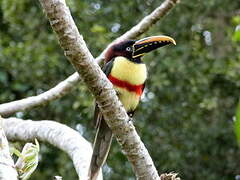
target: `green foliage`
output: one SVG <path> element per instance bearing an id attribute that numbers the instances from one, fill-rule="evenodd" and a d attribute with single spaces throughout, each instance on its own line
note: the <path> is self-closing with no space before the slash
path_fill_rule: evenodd
<path id="1" fill-rule="evenodd" d="M 149 76 L 147 81 L 145 95 L 135 117 L 137 129 L 146 145 L 160 173 L 173 171 L 179 172 L 182 179 L 193 179 L 222 180 L 234 179 L 235 175 L 240 174 L 240 162 L 238 158 L 240 154 L 233 129 L 234 125 L 232 120 L 235 114 L 235 108 L 238 102 L 240 91 L 240 40 L 239 36 L 240 18 L 238 14 L 239 1 L 215 0 L 204 1 L 196 0 L 184 0 L 164 18 L 141 37 L 163 34 L 173 36 L 178 45 L 165 47 L 148 55 L 143 59 L 148 64 Z M 0 103 L 38 94 L 49 89 L 75 71 L 65 58 L 42 10 L 38 1 L 18 0 L 0 0 Z M 67 1 L 75 21 L 94 56 L 98 55 L 111 41 L 129 29 L 162 2 L 152 0 L 142 1 L 137 0 L 133 1 L 124 0 L 106 1 L 95 0 L 83 1 L 69 0 Z M 23 118 L 40 119 L 52 119 L 68 125 L 78 130 L 79 123 L 85 128 L 81 131 L 88 140 L 93 140 L 94 131 L 91 122 L 93 114 L 93 99 L 84 84 L 80 83 L 78 87 L 67 96 L 44 106 L 20 114 Z M 61 176 L 65 179 L 76 179 L 77 177 L 70 160 L 66 154 L 49 145 L 43 144 L 41 148 L 41 158 L 37 169 L 32 176 L 32 179 L 51 179 L 56 174 Z M 106 179 L 133 179 L 133 173 L 130 165 L 125 157 L 120 151 L 119 147 L 115 141 L 107 163 L 110 168 L 106 167 L 104 169 Z"/>
<path id="2" fill-rule="evenodd" d="M 21 153 L 16 149 L 14 147 L 13 152 L 18 158 L 18 159 L 15 165 L 19 175 L 19 178 L 22 180 L 28 180 L 37 167 L 38 163 L 38 156 L 40 148 L 38 141 L 35 138 L 35 144 L 29 143 L 25 144 Z"/>
<path id="3" fill-rule="evenodd" d="M 234 123 L 234 127 L 237 139 L 239 145 L 240 147 L 240 102 L 237 107 L 236 114 L 236 118 Z"/>

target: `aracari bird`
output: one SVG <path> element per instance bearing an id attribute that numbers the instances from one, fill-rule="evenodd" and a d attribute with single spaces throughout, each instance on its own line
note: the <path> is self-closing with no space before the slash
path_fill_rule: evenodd
<path id="1" fill-rule="evenodd" d="M 114 89 L 115 89 L 120 100 L 129 116 L 132 117 L 136 108 L 138 105 L 145 86 L 145 82 L 147 77 L 147 72 L 146 65 L 142 62 L 141 57 L 147 53 L 152 51 L 160 47 L 170 44 L 176 44 L 174 39 L 170 37 L 166 36 L 152 36 L 137 41 L 133 40 L 126 40 L 115 44 L 111 46 L 108 50 L 105 55 L 105 65 L 103 68 L 104 72 L 113 85 Z M 97 105 L 96 105 L 94 118 L 96 122 L 97 126 L 97 132 L 95 138 L 93 149 L 93 153 L 90 165 L 89 172 L 89 179 L 93 180 L 97 179 L 98 174 L 101 167 L 105 162 L 109 151 L 112 140 L 113 135 L 110 129 L 103 118 L 103 116 L 99 109 Z"/>

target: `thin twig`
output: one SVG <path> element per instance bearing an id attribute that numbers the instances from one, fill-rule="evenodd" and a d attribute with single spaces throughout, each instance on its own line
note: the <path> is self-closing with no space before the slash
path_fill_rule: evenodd
<path id="1" fill-rule="evenodd" d="M 66 79 L 58 84 L 53 88 L 39 95 L 35 96 L 33 96 L 19 100 L 10 102 L 8 103 L 0 104 L 0 115 L 5 116 L 6 116 L 10 115 L 19 111 L 24 111 L 33 108 L 37 106 L 43 105 L 54 100 L 62 97 L 70 92 L 75 86 L 78 82 L 79 81 L 79 77 L 78 73 L 74 73 Z"/>

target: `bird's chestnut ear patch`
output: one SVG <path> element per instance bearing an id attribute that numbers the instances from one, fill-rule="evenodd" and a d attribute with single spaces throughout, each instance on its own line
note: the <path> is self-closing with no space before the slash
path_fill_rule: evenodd
<path id="1" fill-rule="evenodd" d="M 129 58 L 131 58 L 132 57 L 133 45 L 136 41 L 134 40 L 124 40 L 126 41 L 121 41 L 114 44 L 109 48 L 105 54 L 105 61 L 108 62 L 112 60 L 114 58 L 118 56 L 123 56 Z"/>

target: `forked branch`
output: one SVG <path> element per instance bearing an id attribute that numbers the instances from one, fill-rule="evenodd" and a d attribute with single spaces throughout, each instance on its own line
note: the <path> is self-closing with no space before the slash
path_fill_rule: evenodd
<path id="1" fill-rule="evenodd" d="M 83 38 L 79 33 L 68 8 L 64 0 L 40 0 L 42 6 L 46 13 L 51 25 L 57 36 L 66 56 L 80 75 L 87 86 L 96 98 L 96 101 L 99 106 L 108 125 L 111 129 L 126 156 L 132 165 L 137 179 L 158 180 L 160 178 L 151 158 L 148 152 L 137 133 L 125 110 L 120 102 L 112 85 L 95 61 L 87 47 Z"/>

